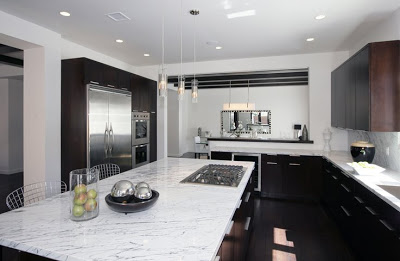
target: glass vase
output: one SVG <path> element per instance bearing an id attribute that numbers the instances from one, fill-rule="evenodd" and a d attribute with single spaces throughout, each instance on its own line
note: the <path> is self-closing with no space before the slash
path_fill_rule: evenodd
<path id="1" fill-rule="evenodd" d="M 70 172 L 70 184 L 70 219 L 76 221 L 80 221 L 89 220 L 94 218 L 98 216 L 99 212 L 99 196 L 98 189 L 99 171 L 96 169 L 78 169 Z"/>

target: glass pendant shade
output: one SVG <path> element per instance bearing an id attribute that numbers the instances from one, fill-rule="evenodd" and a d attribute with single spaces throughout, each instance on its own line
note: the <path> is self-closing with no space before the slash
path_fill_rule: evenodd
<path id="1" fill-rule="evenodd" d="M 191 81 L 191 89 L 192 103 L 197 103 L 198 101 L 198 80 L 195 79 Z"/>
<path id="2" fill-rule="evenodd" d="M 183 76 L 179 76 L 178 87 L 178 91 L 177 89 L 178 95 L 178 100 L 183 100 L 185 89 L 185 78 Z"/>
<path id="3" fill-rule="evenodd" d="M 158 82 L 159 90 L 159 96 L 162 97 L 166 97 L 167 95 L 167 78 L 166 69 L 164 68 L 162 68 L 159 73 L 159 84 Z"/>

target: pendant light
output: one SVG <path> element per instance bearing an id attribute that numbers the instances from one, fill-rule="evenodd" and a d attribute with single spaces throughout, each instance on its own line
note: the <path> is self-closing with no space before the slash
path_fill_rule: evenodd
<path id="1" fill-rule="evenodd" d="M 250 90 L 249 81 L 248 79 L 247 94 L 247 103 L 231 103 L 231 80 L 229 83 L 229 89 L 230 87 L 229 94 L 229 103 L 224 103 L 223 106 L 223 110 L 231 110 L 229 111 L 236 110 L 255 110 L 255 103 L 250 103 L 249 100 L 249 92 Z"/>
<path id="2" fill-rule="evenodd" d="M 164 62 L 165 50 L 164 24 L 164 16 L 163 14 L 162 21 L 162 63 L 160 68 L 159 69 L 159 78 L 158 76 L 159 84 L 159 96 L 162 97 L 166 97 L 167 95 L 167 77 L 166 68 Z"/>
<path id="3" fill-rule="evenodd" d="M 178 95 L 178 100 L 183 100 L 185 89 L 185 79 L 182 72 L 183 54 L 183 35 L 182 30 L 183 24 L 182 11 L 183 13 L 182 3 L 183 1 L 181 0 L 181 12 L 180 16 L 181 20 L 180 37 L 180 52 L 181 58 L 180 71 L 180 75 L 178 78 L 178 91 L 177 89 Z"/>
<path id="4" fill-rule="evenodd" d="M 192 81 L 191 82 L 191 89 L 192 103 L 197 103 L 198 101 L 198 80 L 196 80 L 195 68 L 196 58 L 196 16 L 199 15 L 199 10 L 192 10 L 191 9 L 190 14 L 194 16 L 194 30 L 193 47 L 194 53 L 193 70 L 193 74 L 194 76 Z"/>

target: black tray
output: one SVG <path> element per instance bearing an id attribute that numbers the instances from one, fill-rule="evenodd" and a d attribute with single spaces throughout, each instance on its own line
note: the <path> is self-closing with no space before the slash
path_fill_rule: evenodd
<path id="1" fill-rule="evenodd" d="M 134 199 L 130 202 L 124 203 L 115 202 L 112 198 L 110 194 L 108 194 L 105 198 L 105 200 L 109 207 L 114 211 L 124 213 L 131 213 L 143 211 L 148 209 L 154 205 L 158 199 L 159 198 L 159 194 L 156 190 L 152 190 L 152 196 L 150 199 L 146 200 Z"/>

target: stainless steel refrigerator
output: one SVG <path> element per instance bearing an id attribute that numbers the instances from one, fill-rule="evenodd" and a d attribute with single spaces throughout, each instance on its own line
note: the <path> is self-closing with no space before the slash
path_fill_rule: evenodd
<path id="1" fill-rule="evenodd" d="M 88 97 L 87 105 L 88 117 L 88 140 L 87 149 L 88 153 L 87 157 L 88 167 L 92 167 L 99 164 L 112 163 L 117 164 L 120 168 L 122 172 L 132 168 L 131 126 L 131 92 L 122 90 L 93 85 L 87 85 Z"/>

